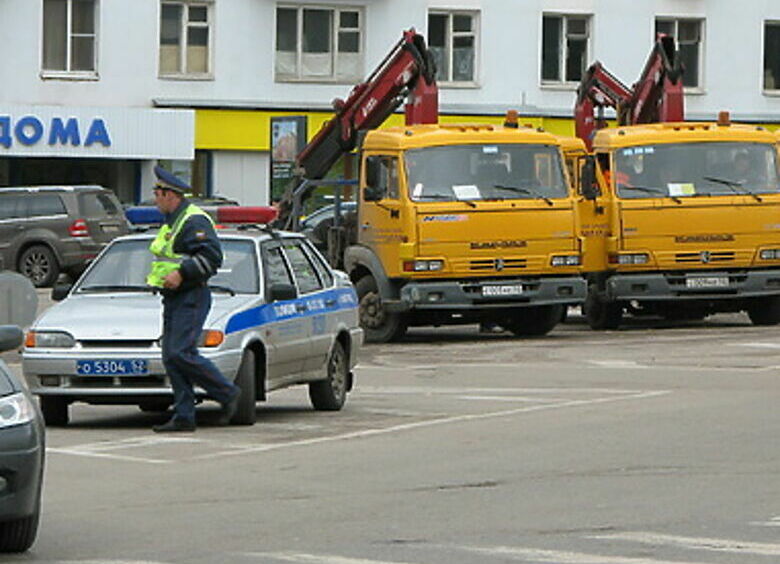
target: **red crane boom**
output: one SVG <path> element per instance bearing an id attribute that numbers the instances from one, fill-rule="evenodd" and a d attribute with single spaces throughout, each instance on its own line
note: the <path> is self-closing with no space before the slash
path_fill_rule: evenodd
<path id="1" fill-rule="evenodd" d="M 684 103 L 682 78 L 683 68 L 674 45 L 674 39 L 664 34 L 658 34 L 657 40 L 646 62 L 639 80 L 630 89 L 605 69 L 598 60 L 587 69 L 578 88 L 575 106 L 575 125 L 576 135 L 586 143 L 588 149 L 592 149 L 592 142 L 597 130 L 607 126 L 602 112 L 606 106 L 616 109 L 618 125 L 625 125 L 677 121 L 684 121 Z M 598 116 L 594 115 L 598 108 Z"/>

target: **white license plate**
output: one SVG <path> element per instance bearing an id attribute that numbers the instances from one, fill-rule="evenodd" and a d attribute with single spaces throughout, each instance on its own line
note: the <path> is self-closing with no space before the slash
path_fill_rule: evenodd
<path id="1" fill-rule="evenodd" d="M 115 233 L 119 231 L 119 230 L 118 226 L 114 225 L 103 225 L 102 227 L 102 231 L 108 233 Z"/>
<path id="2" fill-rule="evenodd" d="M 686 287 L 695 289 L 700 288 L 723 288 L 729 286 L 729 277 L 691 277 L 686 279 Z"/>
<path id="3" fill-rule="evenodd" d="M 508 296 L 519 295 L 523 293 L 523 287 L 520 283 L 516 285 L 498 285 L 482 286 L 482 295 L 492 297 Z"/>

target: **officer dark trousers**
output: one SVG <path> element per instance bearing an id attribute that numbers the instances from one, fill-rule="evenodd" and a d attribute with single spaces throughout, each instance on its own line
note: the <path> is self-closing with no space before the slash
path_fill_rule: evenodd
<path id="1" fill-rule="evenodd" d="M 163 297 L 163 319 L 162 358 L 174 392 L 174 418 L 195 423 L 195 395 L 191 386 L 197 385 L 204 389 L 208 395 L 223 405 L 232 399 L 238 391 L 238 387 L 225 378 L 212 362 L 199 354 L 197 346 L 205 321 L 211 306 L 211 292 L 206 286 L 199 286 Z"/>

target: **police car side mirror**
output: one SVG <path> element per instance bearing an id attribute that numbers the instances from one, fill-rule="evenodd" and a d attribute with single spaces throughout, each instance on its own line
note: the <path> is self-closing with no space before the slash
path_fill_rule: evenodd
<path id="1" fill-rule="evenodd" d="M 0 327 L 0 352 L 8 351 L 20 347 L 23 341 L 24 335 L 20 327 L 13 325 L 4 325 Z"/>
<path id="2" fill-rule="evenodd" d="M 596 181 L 595 166 L 595 158 L 592 156 L 588 156 L 585 161 L 581 169 L 580 188 L 582 195 L 588 200 L 595 200 L 599 193 L 599 189 Z"/>
<path id="3" fill-rule="evenodd" d="M 62 301 L 69 293 L 73 286 L 72 284 L 57 284 L 52 288 L 51 295 L 51 299 L 54 301 Z"/>
<path id="4" fill-rule="evenodd" d="M 271 284 L 269 291 L 269 302 L 292 300 L 297 298 L 297 291 L 294 285 L 288 284 Z"/>

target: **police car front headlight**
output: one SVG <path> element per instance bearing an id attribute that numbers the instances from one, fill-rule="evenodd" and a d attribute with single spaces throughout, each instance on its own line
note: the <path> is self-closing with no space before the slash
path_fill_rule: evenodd
<path id="1" fill-rule="evenodd" d="M 6 428 L 27 423 L 33 420 L 35 414 L 34 407 L 23 393 L 17 393 L 12 395 L 0 398 L 0 428 Z"/>
<path id="2" fill-rule="evenodd" d="M 30 331 L 27 335 L 25 342 L 25 348 L 70 348 L 76 345 L 76 341 L 69 333 L 63 332 L 46 332 Z"/>

